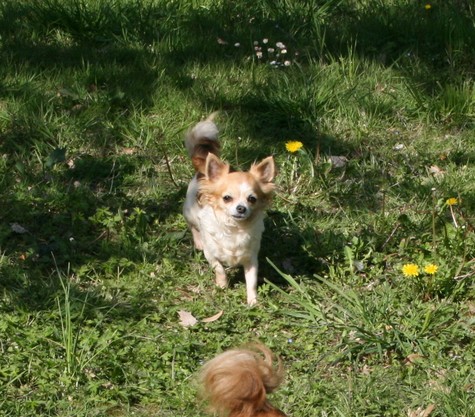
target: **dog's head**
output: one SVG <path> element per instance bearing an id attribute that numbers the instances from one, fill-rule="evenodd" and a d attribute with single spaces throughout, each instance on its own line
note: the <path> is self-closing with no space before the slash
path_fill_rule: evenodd
<path id="1" fill-rule="evenodd" d="M 211 153 L 209 153 L 206 159 L 206 163 L 200 185 L 200 197 L 202 201 L 213 206 L 215 210 L 220 211 L 236 221 L 245 221 L 251 218 L 257 213 L 262 211 L 270 202 L 275 187 L 274 180 L 276 173 L 276 169 L 273 157 L 269 156 L 260 162 L 252 165 L 249 171 L 245 172 L 230 172 L 230 166 Z"/>

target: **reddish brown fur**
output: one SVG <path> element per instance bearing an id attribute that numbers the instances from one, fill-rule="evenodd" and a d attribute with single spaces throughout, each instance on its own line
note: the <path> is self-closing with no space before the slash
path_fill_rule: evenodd
<path id="1" fill-rule="evenodd" d="M 227 350 L 205 364 L 201 372 L 200 377 L 203 398 L 209 402 L 210 410 L 223 416 L 236 417 L 287 417 L 284 413 L 273 406 L 267 399 L 267 394 L 275 390 L 281 383 L 283 376 L 283 369 L 279 359 L 276 366 L 273 365 L 273 356 L 271 351 L 263 345 L 256 345 L 250 348 Z"/>
<path id="2" fill-rule="evenodd" d="M 269 166 L 275 167 L 274 165 L 265 163 L 273 157 L 267 158 L 259 164 L 253 164 L 248 172 L 231 172 L 230 165 L 222 161 L 213 154 L 209 154 L 205 162 L 204 175 L 200 177 L 200 187 L 199 198 L 202 204 L 209 204 L 217 208 L 222 201 L 222 197 L 226 191 L 234 188 L 237 189 L 241 183 L 248 183 L 257 195 L 259 204 L 263 209 L 271 202 L 275 185 L 272 181 L 276 174 L 274 170 L 269 170 Z M 230 192 L 233 195 L 238 195 L 239 191 Z"/>
<path id="3" fill-rule="evenodd" d="M 212 205 L 216 210 L 222 203 L 222 196 L 227 193 L 231 193 L 233 195 L 239 195 L 238 185 L 242 183 L 246 183 L 250 185 L 255 192 L 258 202 L 256 206 L 261 206 L 261 209 L 266 208 L 270 203 L 272 199 L 274 187 L 274 183 L 260 183 L 250 172 L 232 172 L 215 181 L 211 181 L 204 177 L 200 178 L 200 189 L 199 198 L 201 203 Z"/>
<path id="4" fill-rule="evenodd" d="M 211 153 L 217 156 L 219 155 L 220 148 L 220 144 L 218 142 L 204 138 L 201 138 L 199 144 L 195 148 L 191 158 L 193 166 L 198 173 L 204 173 L 205 168 L 206 164 L 206 160 L 209 153 Z"/>
<path id="5" fill-rule="evenodd" d="M 207 157 L 209 153 L 219 156 L 221 146 L 217 138 L 218 131 L 215 126 L 211 123 L 215 128 L 209 128 L 210 123 L 208 123 L 208 127 L 196 128 L 199 126 L 206 125 L 207 122 L 213 122 L 217 112 L 214 112 L 203 122 L 196 126 L 187 133 L 186 145 L 194 167 L 197 172 L 201 174 L 204 173 Z"/>

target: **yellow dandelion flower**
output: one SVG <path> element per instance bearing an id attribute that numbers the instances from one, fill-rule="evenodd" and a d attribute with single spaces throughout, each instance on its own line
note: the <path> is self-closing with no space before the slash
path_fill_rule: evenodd
<path id="1" fill-rule="evenodd" d="M 430 10 L 432 7 L 432 5 L 428 3 L 424 5 L 425 9 L 426 10 Z"/>
<path id="2" fill-rule="evenodd" d="M 303 147 L 303 143 L 299 141 L 287 141 L 285 145 L 287 151 L 291 153 L 295 153 L 296 152 Z"/>
<path id="3" fill-rule="evenodd" d="M 446 200 L 446 204 L 449 206 L 457 205 L 458 203 L 458 199 L 456 198 L 450 198 Z"/>
<path id="4" fill-rule="evenodd" d="M 424 272 L 427 274 L 434 275 L 438 270 L 438 266 L 434 264 L 429 264 L 424 267 Z"/>
<path id="5" fill-rule="evenodd" d="M 403 265 L 402 270 L 403 275 L 407 277 L 415 277 L 419 275 L 419 269 L 418 265 L 414 264 L 410 263 L 412 264 L 407 264 Z"/>

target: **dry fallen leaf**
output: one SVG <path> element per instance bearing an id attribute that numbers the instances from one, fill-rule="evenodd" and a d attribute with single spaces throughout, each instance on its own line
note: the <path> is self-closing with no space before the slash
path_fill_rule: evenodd
<path id="1" fill-rule="evenodd" d="M 413 354 L 410 354 L 406 357 L 404 362 L 407 364 L 411 364 L 415 363 L 420 359 L 424 358 L 424 356 L 420 354 L 416 353 L 411 353 Z"/>
<path id="2" fill-rule="evenodd" d="M 183 310 L 179 310 L 178 312 L 180 320 L 180 324 L 184 327 L 189 327 L 195 325 L 198 321 L 191 313 Z"/>
<path id="3" fill-rule="evenodd" d="M 408 417 L 428 417 L 432 412 L 435 408 L 435 404 L 430 404 L 426 409 L 422 409 L 422 407 L 420 407 L 416 410 L 408 410 Z"/>
<path id="4" fill-rule="evenodd" d="M 361 369 L 361 373 L 364 375 L 370 375 L 372 371 L 372 368 L 369 366 L 365 364 Z"/>
<path id="5" fill-rule="evenodd" d="M 219 319 L 223 314 L 223 309 L 216 314 L 210 317 L 203 319 L 202 318 L 202 322 L 207 323 L 213 322 Z"/>
<path id="6" fill-rule="evenodd" d="M 430 174 L 431 174 L 437 177 L 438 176 L 443 176 L 445 173 L 445 171 L 441 169 L 441 168 L 436 165 L 432 165 L 429 169 Z"/>
<path id="7" fill-rule="evenodd" d="M 121 152 L 122 155 L 132 155 L 136 153 L 136 149 L 134 148 L 126 147 L 122 149 Z"/>
<path id="8" fill-rule="evenodd" d="M 17 223 L 12 223 L 10 226 L 12 231 L 19 234 L 23 234 L 28 233 L 28 230 L 19 224 Z"/>
<path id="9" fill-rule="evenodd" d="M 337 168 L 343 168 L 347 164 L 348 160 L 349 159 L 344 156 L 338 156 L 332 155 L 329 157 L 332 167 Z"/>

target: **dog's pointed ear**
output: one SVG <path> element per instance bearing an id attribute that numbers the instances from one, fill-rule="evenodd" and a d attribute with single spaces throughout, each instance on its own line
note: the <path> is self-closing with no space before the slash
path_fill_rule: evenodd
<path id="1" fill-rule="evenodd" d="M 257 164 L 253 164 L 249 172 L 258 180 L 264 183 L 270 183 L 274 181 L 277 172 L 274 160 L 272 156 L 269 156 Z"/>
<path id="2" fill-rule="evenodd" d="M 229 165 L 220 160 L 215 154 L 209 153 L 206 158 L 205 173 L 204 171 L 205 176 L 208 180 L 213 181 L 217 180 L 221 176 L 229 173 Z"/>

